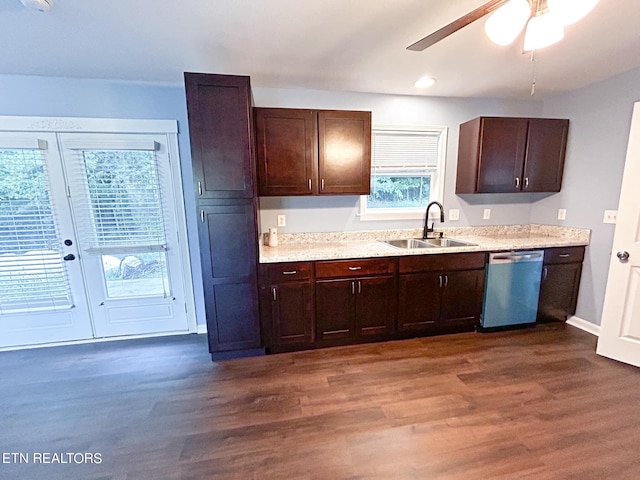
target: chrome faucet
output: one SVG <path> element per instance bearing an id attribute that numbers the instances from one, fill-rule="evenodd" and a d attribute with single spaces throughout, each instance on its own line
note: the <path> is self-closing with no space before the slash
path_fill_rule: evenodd
<path id="1" fill-rule="evenodd" d="M 429 233 L 434 232 L 434 222 L 432 222 L 431 227 L 428 226 L 429 214 L 430 209 L 433 205 L 437 205 L 440 210 L 440 222 L 443 223 L 444 221 L 444 210 L 442 204 L 436 201 L 432 201 L 434 202 L 429 203 L 426 210 L 425 222 L 423 232 L 423 239 L 429 238 Z"/>

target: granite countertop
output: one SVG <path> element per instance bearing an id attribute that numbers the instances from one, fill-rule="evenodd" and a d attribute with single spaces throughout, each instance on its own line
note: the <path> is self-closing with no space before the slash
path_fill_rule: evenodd
<path id="1" fill-rule="evenodd" d="M 259 248 L 259 263 L 269 263 L 397 256 L 490 251 L 501 251 L 588 245 L 590 238 L 590 230 L 586 229 L 541 225 L 536 224 L 482 227 L 442 228 L 436 230 L 436 234 L 442 232 L 444 236 L 475 244 L 461 247 L 406 249 L 396 248 L 382 242 L 386 240 L 408 238 L 421 238 L 422 229 L 387 230 L 352 232 L 335 232 L 279 234 L 279 245 L 275 247 L 266 246 L 261 242 Z"/>

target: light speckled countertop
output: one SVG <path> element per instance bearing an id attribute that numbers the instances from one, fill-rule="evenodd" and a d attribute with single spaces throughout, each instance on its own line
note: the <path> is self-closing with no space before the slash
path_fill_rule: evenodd
<path id="1" fill-rule="evenodd" d="M 584 246 L 589 244 L 591 230 L 566 227 L 539 225 L 511 225 L 505 226 L 449 228 L 438 228 L 436 232 L 443 232 L 445 237 L 454 238 L 477 245 L 458 247 L 410 249 L 399 249 L 382 242 L 384 240 L 408 238 L 421 238 L 422 229 L 389 230 L 350 232 L 331 232 L 288 234 L 279 234 L 279 245 L 275 247 L 266 246 L 261 242 L 259 251 L 260 263 L 271 263 L 322 260 L 433 254 L 490 251 L 499 251 L 571 246 Z"/>

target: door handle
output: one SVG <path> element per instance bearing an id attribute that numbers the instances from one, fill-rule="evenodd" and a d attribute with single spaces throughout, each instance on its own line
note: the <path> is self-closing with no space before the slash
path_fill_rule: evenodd
<path id="1" fill-rule="evenodd" d="M 351 266 L 347 268 L 351 271 L 356 271 L 361 270 L 362 267 L 351 267 Z"/>
<path id="2" fill-rule="evenodd" d="M 443 286 L 443 276 L 441 275 L 439 275 L 439 287 L 442 288 Z"/>
<path id="3" fill-rule="evenodd" d="M 524 189 L 528 189 L 529 183 L 529 178 L 527 177 L 525 177 L 524 182 Z"/>
<path id="4" fill-rule="evenodd" d="M 69 254 L 65 256 L 64 255 L 63 260 L 68 261 L 72 261 L 76 258 L 74 254 Z"/>
<path id="5" fill-rule="evenodd" d="M 517 177 L 515 179 L 515 188 L 518 189 L 519 189 L 520 185 L 520 179 L 521 178 Z"/>
<path id="6" fill-rule="evenodd" d="M 448 287 L 448 275 L 445 275 L 444 278 L 445 282 L 444 280 L 444 286 L 445 288 Z"/>
<path id="7" fill-rule="evenodd" d="M 362 292 L 362 283 L 359 279 L 358 284 L 358 294 L 361 294 Z"/>
<path id="8" fill-rule="evenodd" d="M 272 288 L 272 292 L 273 300 L 276 301 L 277 301 L 277 291 L 276 287 L 274 287 Z"/>
<path id="9" fill-rule="evenodd" d="M 628 261 L 630 256 L 628 252 L 626 251 L 621 251 L 616 253 L 619 260 L 621 263 L 625 263 Z"/>
<path id="10" fill-rule="evenodd" d="M 543 270 L 542 280 L 546 280 L 546 279 L 548 275 L 548 271 L 547 267 L 544 267 Z"/>

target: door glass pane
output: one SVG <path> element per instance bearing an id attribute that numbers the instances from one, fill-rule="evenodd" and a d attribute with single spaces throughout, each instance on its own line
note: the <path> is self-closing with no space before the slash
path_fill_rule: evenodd
<path id="1" fill-rule="evenodd" d="M 169 288 L 169 283 L 166 265 L 166 252 L 151 252 L 149 253 L 139 253 L 102 255 L 102 263 L 108 298 L 155 296 L 168 296 Z"/>
<path id="2" fill-rule="evenodd" d="M 0 313 L 28 310 L 44 310 L 71 306 L 71 297 L 66 272 L 61 255 L 54 213 L 49 195 L 45 166 L 42 151 L 38 149 L 0 149 Z"/>

